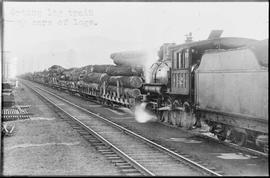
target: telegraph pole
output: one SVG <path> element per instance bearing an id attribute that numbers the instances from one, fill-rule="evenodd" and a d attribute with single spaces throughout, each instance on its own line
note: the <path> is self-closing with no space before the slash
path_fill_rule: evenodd
<path id="1" fill-rule="evenodd" d="M 7 58 L 7 54 L 11 52 L 9 51 L 3 51 L 2 54 L 3 57 L 2 60 L 3 58 L 2 62 L 3 60 L 2 66 L 3 64 L 2 71 L 3 76 L 2 80 L 3 82 L 8 80 L 9 78 L 9 72 L 10 68 L 9 66 L 10 64 Z"/>
<path id="2" fill-rule="evenodd" d="M 186 43 L 188 43 L 193 41 L 192 32 L 190 32 L 184 36 L 186 36 L 185 44 Z"/>
<path id="3" fill-rule="evenodd" d="M 1 26 L 0 30 L 1 32 L 1 39 L 0 37 L 1 41 L 0 43 L 1 51 L 1 61 L 3 61 L 4 56 L 3 51 L 4 47 L 3 49 L 4 35 L 4 20 L 3 13 L 4 15 L 3 11 L 4 7 L 3 9 L 3 1 L 1 1 L 0 4 L 0 10 L 1 18 L 0 16 Z M 3 166 L 2 162 L 4 161 L 2 161 L 3 155 L 2 146 L 0 146 L 0 173 L 2 176 L 3 170 Z M 2 144 L 2 119 L 0 119 L 1 130 L 0 135 L 0 141 Z M 0 104 L 1 108 L 1 116 L 2 114 L 2 96 L 1 97 L 0 101 L 1 100 Z M 1 78 L 1 85 L 0 89 L 1 95 L 2 95 L 2 77 Z M 2 73 L 3 64 L 2 66 L 1 64 L 1 67 L 0 72 Z"/>

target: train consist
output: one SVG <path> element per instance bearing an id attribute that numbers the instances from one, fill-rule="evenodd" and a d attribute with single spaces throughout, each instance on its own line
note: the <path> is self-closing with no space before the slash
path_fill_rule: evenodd
<path id="1" fill-rule="evenodd" d="M 143 59 L 143 55 L 135 53 L 131 55 L 122 53 L 111 55 L 111 57 L 117 65 L 92 65 L 79 68 L 65 69 L 58 66 L 53 66 L 45 71 L 32 74 L 26 74 L 22 77 L 57 88 L 79 94 L 83 97 L 90 97 L 104 104 L 132 108 L 138 103 L 146 103 L 146 109 L 156 115 L 161 122 L 188 129 L 198 128 L 205 124 L 209 126 L 209 131 L 215 134 L 219 140 L 224 141 L 225 139 L 230 140 L 236 144 L 243 145 L 251 141 L 268 153 L 268 40 L 257 41 L 252 39 L 228 37 L 228 38 L 215 37 L 210 35 L 208 39 L 195 42 L 188 42 L 179 45 L 171 43 L 162 45 L 159 52 L 159 59 L 151 67 L 150 76 L 149 81 L 146 77 L 146 72 L 144 67 L 137 62 Z"/>

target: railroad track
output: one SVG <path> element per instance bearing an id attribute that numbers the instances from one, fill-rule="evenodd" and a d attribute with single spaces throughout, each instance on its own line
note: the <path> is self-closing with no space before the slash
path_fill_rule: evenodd
<path id="1" fill-rule="evenodd" d="M 232 148 L 246 153 L 253 154 L 251 155 L 267 158 L 268 158 L 269 155 L 267 150 L 266 152 L 259 150 L 260 149 L 256 148 L 256 145 L 252 145 L 255 143 L 248 144 L 248 146 L 241 146 L 231 142 L 227 141 L 221 141 L 216 138 L 216 136 L 209 132 L 208 133 L 210 134 L 204 134 L 197 131 L 189 130 L 181 129 L 181 130 L 193 135 L 196 136 L 213 141 L 218 143 Z M 116 110 L 120 112 L 127 112 L 113 106 L 104 104 L 107 107 Z M 178 127 L 162 122 L 158 121 L 159 123 L 164 125 L 168 127 L 177 128 L 179 128 Z M 91 99 L 90 98 L 86 98 L 86 99 L 81 96 L 72 94 L 72 96 L 87 100 Z M 100 103 L 92 100 L 90 101 L 93 102 L 97 104 L 101 104 Z M 63 92 L 69 93 L 69 94 L 71 93 L 66 90 Z M 42 86 L 49 87 L 45 85 L 43 83 Z"/>
<path id="2" fill-rule="evenodd" d="M 222 142 L 217 139 L 216 136 L 211 136 L 197 132 L 192 131 L 183 129 L 181 130 L 184 131 L 195 136 L 196 136 L 213 141 L 224 145 L 240 151 L 251 154 L 257 156 L 268 158 L 268 153 L 263 152 L 253 147 L 250 147 L 242 146 L 229 142 L 226 141 Z M 108 108 L 114 109 L 120 112 L 124 112 L 122 110 L 115 108 L 109 105 L 106 105 L 106 107 L 110 107 Z M 176 127 L 169 124 L 163 123 L 165 122 L 160 122 L 160 123 L 169 127 L 171 127 L 175 128 Z M 78 95 L 72 95 L 79 98 L 86 99 Z M 43 85 L 45 84 L 39 83 L 43 86 L 47 87 L 49 86 Z M 98 104 L 100 103 L 93 101 L 92 101 L 90 102 L 94 102 Z M 69 93 L 70 92 L 64 91 L 67 93 Z M 88 99 L 87 99 L 85 100 L 90 100 Z"/>
<path id="3" fill-rule="evenodd" d="M 111 162 L 117 166 L 124 175 L 132 176 L 147 175 L 145 176 L 164 175 L 191 176 L 222 176 L 223 173 L 209 169 L 198 163 L 193 161 L 186 157 L 153 142 L 97 114 L 87 110 L 64 99 L 48 91 L 30 84 L 29 82 L 24 82 L 25 84 L 41 97 L 53 106 L 63 118 L 68 118 L 68 121 L 72 127 L 78 131 L 84 137 L 99 151 L 107 157 Z"/>

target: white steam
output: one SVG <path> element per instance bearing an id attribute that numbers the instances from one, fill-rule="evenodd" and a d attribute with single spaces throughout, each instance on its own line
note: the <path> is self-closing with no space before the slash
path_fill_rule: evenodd
<path id="1" fill-rule="evenodd" d="M 146 83 L 150 83 L 152 76 L 152 71 L 151 67 L 156 61 L 157 63 L 158 58 L 157 53 L 158 50 L 157 49 L 149 48 L 145 48 L 145 50 L 147 54 L 147 56 L 144 64 L 143 65 L 144 71 L 144 75 L 145 81 Z"/>
<path id="2" fill-rule="evenodd" d="M 152 121 L 152 122 L 157 120 L 157 117 L 146 110 L 146 104 L 148 103 L 142 103 L 140 104 L 136 106 L 135 105 L 135 110 L 134 112 L 136 121 L 140 123 L 144 123 Z"/>
<path id="3" fill-rule="evenodd" d="M 144 66 L 144 75 L 145 81 L 146 83 L 150 83 L 151 81 L 152 76 L 152 72 L 151 65 L 149 66 Z"/>

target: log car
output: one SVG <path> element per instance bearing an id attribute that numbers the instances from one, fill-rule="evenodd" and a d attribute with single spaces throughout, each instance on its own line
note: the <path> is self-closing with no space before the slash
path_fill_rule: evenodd
<path id="1" fill-rule="evenodd" d="M 102 104 L 111 105 L 109 106 L 114 106 L 118 107 L 119 106 L 123 106 L 129 108 L 134 108 L 136 103 L 136 98 L 138 98 L 141 94 L 140 90 L 138 89 L 125 88 L 119 84 L 119 80 L 117 83 L 118 83 L 117 86 L 113 86 L 108 84 L 108 81 L 104 81 L 101 86 L 100 89 L 100 98 L 99 98 Z"/>

